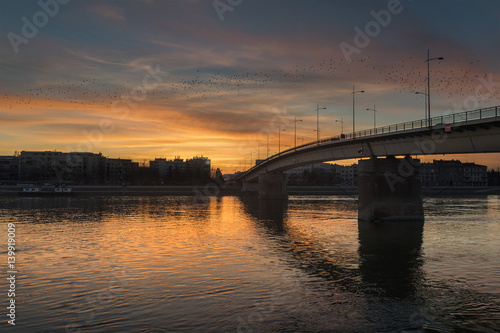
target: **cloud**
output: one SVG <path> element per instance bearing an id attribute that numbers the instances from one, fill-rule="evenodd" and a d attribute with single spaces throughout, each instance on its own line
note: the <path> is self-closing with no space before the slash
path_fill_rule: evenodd
<path id="1" fill-rule="evenodd" d="M 369 1 L 346 2 L 300 1 L 287 2 L 247 1 L 226 14 L 225 21 L 221 22 L 210 1 L 145 1 L 136 2 L 107 0 L 99 2 L 70 2 L 15 55 L 2 53 L 0 60 L 0 131 L 6 140 L 0 147 L 3 153 L 12 153 L 10 147 L 64 150 L 68 144 L 74 146 L 86 138 L 84 131 L 98 130 L 101 119 L 110 119 L 116 127 L 95 149 L 113 156 L 117 155 L 150 158 L 157 156 L 204 154 L 224 164 L 239 163 L 245 156 L 237 147 L 243 145 L 254 152 L 262 148 L 263 133 L 268 133 L 276 110 L 286 109 L 287 131 L 282 134 L 282 145 L 290 145 L 293 141 L 291 123 L 296 116 L 303 120 L 297 127 L 297 136 L 309 141 L 316 137 L 316 104 L 328 108 L 319 114 L 322 137 L 340 134 L 340 124 L 334 122 L 343 116 L 345 133 L 352 127 L 352 86 L 366 91 L 356 96 L 356 129 L 371 128 L 373 123 L 372 113 L 363 111 L 376 104 L 378 125 L 423 119 L 424 101 L 415 91 L 425 91 L 427 74 L 425 60 L 427 50 L 446 59 L 431 65 L 432 110 L 436 116 L 460 106 L 459 111 L 467 110 L 464 104 L 480 84 L 477 76 L 491 75 L 493 82 L 500 82 L 500 69 L 494 55 L 498 54 L 498 21 L 487 15 L 487 6 L 476 6 L 463 1 L 456 7 L 440 1 L 429 10 L 430 3 L 403 2 L 404 9 L 347 64 L 339 46 L 340 41 L 353 42 L 355 26 L 363 27 L 372 18 L 369 11 L 382 9 L 386 4 Z M 125 117 L 112 111 L 111 104 L 138 92 L 148 74 L 146 68 L 158 66 L 165 74 L 158 85 L 146 91 L 143 99 L 134 101 Z M 499 104 L 500 88 L 493 91 L 482 88 L 481 93 L 490 93 L 490 98 L 478 101 L 477 107 Z M 464 25 L 464 17 L 483 18 L 481 25 Z M 19 31 L 21 21 L 15 16 L 8 27 Z M 16 4 L 18 17 L 25 15 L 27 10 Z M 277 149 L 277 140 L 271 140 L 272 151 Z M 1 12 L 2 23 L 8 14 Z M 269 134 L 276 137 L 276 129 Z"/>
<path id="2" fill-rule="evenodd" d="M 92 14 L 100 17 L 107 20 L 124 21 L 126 20 L 124 15 L 124 11 L 119 7 L 108 4 L 102 3 L 98 3 L 100 4 L 93 4 L 89 6 L 88 7 L 88 11 Z"/>

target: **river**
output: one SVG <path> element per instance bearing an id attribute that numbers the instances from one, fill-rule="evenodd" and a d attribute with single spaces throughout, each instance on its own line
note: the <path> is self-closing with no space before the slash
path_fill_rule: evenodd
<path id="1" fill-rule="evenodd" d="M 254 198 L 213 197 L 206 203 L 193 203 L 193 197 L 146 197 L 0 198 L 0 215 L 4 227 L 1 235 L 4 290 L 1 332 L 492 332 L 500 330 L 500 196 L 487 195 L 479 197 L 430 198 L 424 202 L 426 223 L 407 222 L 370 224 L 357 222 L 357 201 L 349 196 L 291 196 L 287 202 L 260 201 Z M 16 289 L 15 296 L 16 326 L 8 325 L 7 232 L 9 222 L 15 224 Z"/>

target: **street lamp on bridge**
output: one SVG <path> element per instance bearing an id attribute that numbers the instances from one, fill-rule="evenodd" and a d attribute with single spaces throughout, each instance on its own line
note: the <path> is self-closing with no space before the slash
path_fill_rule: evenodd
<path id="1" fill-rule="evenodd" d="M 258 144 L 258 159 L 260 160 L 261 159 L 260 154 L 260 147 L 264 146 L 264 144 Z"/>
<path id="2" fill-rule="evenodd" d="M 280 134 L 282 131 L 286 131 L 286 129 L 281 130 L 281 125 L 279 125 L 278 136 L 279 134 L 279 146 L 278 153 L 279 153 L 281 152 L 280 147 L 281 146 L 280 143 Z"/>
<path id="3" fill-rule="evenodd" d="M 302 120 L 301 119 L 297 120 L 297 118 L 295 115 L 294 124 L 295 122 L 294 135 L 294 147 L 296 147 L 296 138 L 297 140 L 296 133 L 296 125 L 297 121 L 302 122 Z"/>
<path id="4" fill-rule="evenodd" d="M 341 120 L 336 119 L 335 122 L 340 122 L 341 124 L 341 136 L 343 133 L 343 126 L 344 124 L 343 117 L 341 117 Z"/>
<path id="5" fill-rule="evenodd" d="M 316 128 L 317 136 L 317 141 L 319 141 L 319 110 L 322 109 L 326 109 L 326 107 L 320 108 L 319 109 L 319 104 L 317 104 L 317 130 Z"/>
<path id="6" fill-rule="evenodd" d="M 427 98 L 428 94 L 424 92 L 415 92 L 415 94 L 420 94 L 426 96 L 424 99 L 425 101 L 425 119 L 427 123 Z"/>
<path id="7" fill-rule="evenodd" d="M 369 111 L 373 111 L 374 117 L 374 130 L 376 127 L 376 112 L 377 112 L 375 108 L 375 104 L 373 109 L 368 108 L 365 110 Z"/>
<path id="8" fill-rule="evenodd" d="M 269 141 L 270 139 L 272 140 L 273 138 L 269 138 L 269 135 L 267 135 L 267 157 L 265 158 L 269 158 Z"/>
<path id="9" fill-rule="evenodd" d="M 427 102 L 428 108 L 428 119 L 430 123 L 431 121 L 431 115 L 430 108 L 431 110 L 430 103 L 430 66 L 429 64 L 431 60 L 442 60 L 445 58 L 441 57 L 430 58 L 430 52 L 428 48 L 428 51 L 427 60 L 424 61 L 427 62 L 428 71 L 427 82 L 428 80 L 427 96 L 428 104 Z M 429 126 L 432 125 L 431 122 Z"/>
<path id="10" fill-rule="evenodd" d="M 250 154 L 250 167 L 251 169 L 253 165 L 252 160 L 253 162 L 253 154 L 256 152 L 251 151 Z"/>
<path id="11" fill-rule="evenodd" d="M 353 98 L 353 136 L 355 136 L 355 93 L 364 93 L 364 90 L 361 90 L 355 91 L 355 88 L 353 84 L 353 90 L 352 94 Z"/>

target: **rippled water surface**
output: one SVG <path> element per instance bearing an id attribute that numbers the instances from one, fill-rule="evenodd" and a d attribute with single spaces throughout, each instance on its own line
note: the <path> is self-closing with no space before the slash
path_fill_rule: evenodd
<path id="1" fill-rule="evenodd" d="M 7 223 L 15 222 L 17 243 L 16 326 L 7 328 L 6 311 L 2 315 L 1 332 L 13 332 L 404 332 L 499 332 L 500 325 L 500 196 L 488 196 L 473 198 L 438 198 L 425 201 L 426 223 L 358 224 L 356 200 L 340 196 L 294 196 L 286 203 L 234 197 L 211 198 L 207 205 L 193 204 L 192 197 L 0 198 L 0 214 L 3 225 L 1 237 L 3 274 L 7 278 Z M 8 285 L 3 278 L 3 308 L 6 310 Z"/>

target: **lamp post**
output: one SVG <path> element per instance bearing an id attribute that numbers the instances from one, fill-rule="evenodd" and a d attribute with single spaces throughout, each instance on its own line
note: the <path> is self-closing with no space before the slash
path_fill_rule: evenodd
<path id="1" fill-rule="evenodd" d="M 364 90 L 361 90 L 355 91 L 355 88 L 353 84 L 353 93 L 352 91 L 353 99 L 353 137 L 355 137 L 355 93 L 364 93 Z"/>
<path id="2" fill-rule="evenodd" d="M 296 133 L 296 125 L 297 121 L 301 122 L 302 120 L 299 119 L 298 121 L 296 116 L 294 120 L 295 125 L 294 132 L 294 147 L 296 147 L 296 138 L 297 140 Z"/>
<path id="3" fill-rule="evenodd" d="M 265 145 L 261 144 L 258 144 L 258 159 L 260 160 L 261 159 L 260 154 L 260 147 Z"/>
<path id="4" fill-rule="evenodd" d="M 428 83 L 427 94 L 427 98 L 428 104 L 427 102 L 428 108 L 428 114 L 429 126 L 431 126 L 431 115 L 430 108 L 431 110 L 430 103 L 430 66 L 429 64 L 431 60 L 442 60 L 445 58 L 441 57 L 430 58 L 430 52 L 428 48 L 428 52 L 427 59 L 425 62 L 427 62 L 428 71 L 428 75 L 427 79 Z"/>
<path id="5" fill-rule="evenodd" d="M 344 124 L 343 117 L 341 117 L 341 120 L 336 119 L 335 122 L 340 122 L 341 124 L 341 134 L 343 134 L 343 126 Z"/>
<path id="6" fill-rule="evenodd" d="M 319 141 L 319 110 L 322 109 L 326 109 L 326 107 L 320 108 L 319 109 L 319 104 L 317 104 L 317 130 L 316 128 L 317 136 L 317 141 Z"/>
<path id="7" fill-rule="evenodd" d="M 425 101 L 425 119 L 427 123 L 427 98 L 428 94 L 423 92 L 415 92 L 415 94 L 420 94 L 426 96 L 424 99 Z"/>
<path id="8" fill-rule="evenodd" d="M 373 109 L 368 108 L 365 110 L 372 111 L 373 111 L 374 115 L 374 130 L 376 127 L 376 112 L 377 112 L 375 108 L 375 104 Z"/>
<path id="9" fill-rule="evenodd" d="M 269 135 L 267 135 L 267 157 L 265 158 L 269 158 L 269 141 L 270 139 L 272 140 L 273 138 L 269 138 Z"/>
<path id="10" fill-rule="evenodd" d="M 280 128 L 280 124 L 279 126 L 279 132 L 278 130 L 279 138 L 279 146 L 278 153 L 280 153 L 281 152 L 280 147 L 280 134 L 282 131 L 286 131 L 286 129 L 281 130 Z"/>

